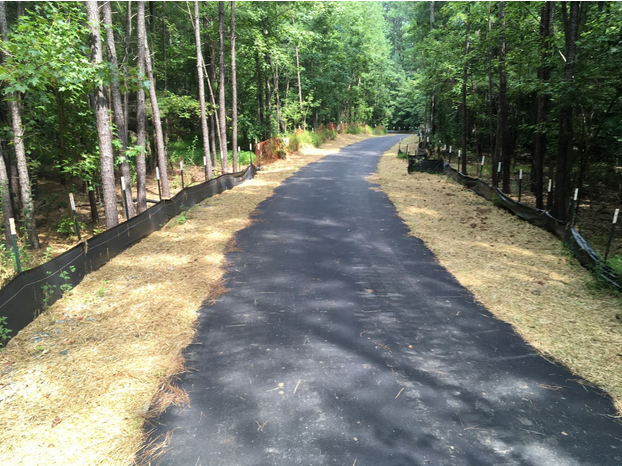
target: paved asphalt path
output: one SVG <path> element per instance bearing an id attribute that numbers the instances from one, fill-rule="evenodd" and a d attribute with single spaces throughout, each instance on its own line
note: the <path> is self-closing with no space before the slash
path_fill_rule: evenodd
<path id="1" fill-rule="evenodd" d="M 496 320 L 441 266 L 419 240 L 410 236 L 386 196 L 364 179 L 375 170 L 379 155 L 398 141 L 399 135 L 362 141 L 301 170 L 277 189 L 275 196 L 260 205 L 256 222 L 237 236 L 238 251 L 228 253 L 227 286 L 232 290 L 214 304 L 202 308 L 196 340 L 186 351 L 190 371 L 184 374 L 180 386 L 189 393 L 191 407 L 171 407 L 159 418 L 154 436 L 173 430 L 170 448 L 161 460 L 164 466 L 242 466 L 339 465 L 344 466 L 435 465 L 622 465 L 622 427 L 611 419 L 614 409 L 608 397 L 576 382 L 576 376 L 538 356 L 508 325 Z"/>

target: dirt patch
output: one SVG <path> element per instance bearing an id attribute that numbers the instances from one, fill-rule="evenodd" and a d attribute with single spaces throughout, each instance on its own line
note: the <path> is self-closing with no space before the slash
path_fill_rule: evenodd
<path id="1" fill-rule="evenodd" d="M 183 369 L 182 350 L 192 341 L 197 312 L 203 302 L 213 300 L 225 291 L 223 286 L 225 251 L 236 246 L 232 239 L 236 232 L 250 225 L 252 212 L 259 203 L 271 195 L 278 185 L 301 167 L 345 146 L 370 137 L 362 135 L 342 135 L 318 148 L 307 148 L 263 168 L 256 178 L 220 195 L 208 199 L 172 220 L 165 226 L 91 274 L 13 339 L 0 354 L 0 457 L 6 465 L 132 465 L 145 437 L 143 425 L 149 415 L 158 413 L 169 403 L 182 403 L 187 400 L 170 385 L 170 378 Z"/>
<path id="2" fill-rule="evenodd" d="M 596 289 L 591 274 L 566 252 L 561 242 L 552 235 L 515 217 L 442 175 L 433 175 L 422 173 L 406 174 L 407 162 L 396 158 L 396 146 L 382 156 L 376 178 L 413 234 L 424 241 L 447 270 L 499 319 L 510 323 L 525 340 L 544 355 L 566 366 L 574 373 L 611 394 L 619 411 L 622 410 L 622 326 L 615 316 L 621 309 L 619 296 Z"/>

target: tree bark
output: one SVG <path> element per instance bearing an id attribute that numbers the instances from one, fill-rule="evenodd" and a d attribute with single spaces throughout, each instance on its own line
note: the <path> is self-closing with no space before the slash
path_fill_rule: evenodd
<path id="1" fill-rule="evenodd" d="M 212 165 L 215 170 L 219 163 L 219 158 L 217 154 L 218 151 L 216 142 L 216 138 L 220 138 L 219 128 L 216 124 L 215 103 L 211 83 L 215 82 L 215 48 L 214 41 L 211 41 L 207 32 L 207 27 L 205 27 L 206 33 L 206 44 L 210 44 L 209 48 L 210 52 L 208 63 L 209 63 L 206 72 L 210 93 L 210 97 L 213 107 L 212 112 L 211 110 L 209 119 L 210 129 L 210 140 L 212 155 Z"/>
<path id="2" fill-rule="evenodd" d="M 429 135 L 431 146 L 432 147 L 434 146 L 435 124 L 435 89 L 433 88 L 431 93 L 430 100 L 430 128 Z M 434 29 L 435 25 L 435 8 L 434 1 L 430 1 L 430 28 L 431 34 Z M 429 150 L 432 151 L 432 149 Z"/>
<path id="3" fill-rule="evenodd" d="M 195 0 L 194 5 L 194 13 L 195 35 L 197 62 L 197 67 L 199 90 L 200 114 L 204 155 L 206 160 L 207 178 L 211 180 L 212 174 L 212 167 L 210 153 L 210 147 L 209 134 L 206 115 L 205 95 L 204 82 L 201 42 L 200 37 L 199 4 L 198 0 Z"/>
<path id="4" fill-rule="evenodd" d="M 108 102 L 102 88 L 99 84 L 94 88 L 95 107 L 100 157 L 100 168 L 104 201 L 105 224 L 108 230 L 118 224 L 118 216 L 116 203 L 114 169 L 114 165 L 112 145 L 112 137 L 108 117 Z M 102 54 L 100 27 L 100 20 L 97 2 L 93 0 L 85 1 L 88 25 L 90 32 L 91 62 L 94 67 L 99 67 L 103 61 Z"/>
<path id="5" fill-rule="evenodd" d="M 301 78 L 299 58 L 299 52 L 298 45 L 296 45 L 295 48 L 296 67 L 297 73 L 298 89 L 298 93 L 300 109 L 302 121 L 303 129 L 306 130 L 306 116 L 304 113 L 303 100 L 302 93 Z M 292 20 L 294 27 L 295 25 L 295 21 L 293 17 Z"/>
<path id="6" fill-rule="evenodd" d="M 256 76 L 257 104 L 258 114 L 258 119 L 259 127 L 262 128 L 263 126 L 264 116 L 263 107 L 264 109 L 263 99 L 263 95 L 261 83 L 262 82 L 261 75 L 261 69 L 259 57 L 259 52 L 257 51 L 255 52 Z"/>
<path id="7" fill-rule="evenodd" d="M 511 162 L 511 152 L 509 149 L 508 120 L 507 81 L 507 72 L 505 67 L 506 47 L 506 35 L 505 30 L 506 26 L 505 11 L 505 2 L 503 0 L 499 5 L 500 35 L 499 56 L 499 84 L 498 107 L 498 149 L 502 163 L 502 190 L 509 195 L 511 189 L 510 184 Z"/>
<path id="8" fill-rule="evenodd" d="M 156 92 L 156 87 L 147 37 L 145 33 L 144 41 L 145 45 L 145 67 L 150 84 L 149 89 L 149 94 L 152 111 L 152 118 L 154 127 L 157 158 L 157 166 L 159 167 L 162 196 L 165 198 L 170 198 L 170 190 L 167 173 L 167 164 L 162 126 Z"/>
<path id="9" fill-rule="evenodd" d="M 108 58 L 112 65 L 112 79 L 110 85 L 114 120 L 119 138 L 122 144 L 121 156 L 124 158 L 120 165 L 120 171 L 121 175 L 125 180 L 125 184 L 128 194 L 125 198 L 127 202 L 123 201 L 127 209 L 130 218 L 135 217 L 135 210 L 132 200 L 132 192 L 130 172 L 126 154 L 128 146 L 128 136 L 126 130 L 126 118 L 122 102 L 119 80 L 119 70 L 113 31 L 112 14 L 110 1 L 102 2 L 102 7 L 106 36 L 105 40 L 107 49 Z"/>
<path id="10" fill-rule="evenodd" d="M 466 175 L 467 173 L 467 151 L 468 133 L 467 110 L 467 90 L 468 68 L 469 40 L 470 25 L 468 17 L 470 6 L 468 6 L 465 33 L 465 48 L 463 69 L 462 90 L 462 169 L 462 173 Z"/>
<path id="11" fill-rule="evenodd" d="M 492 58 L 493 54 L 492 49 L 492 45 L 490 41 L 490 35 L 492 30 L 491 5 L 489 1 L 488 6 L 488 33 L 487 38 L 489 43 L 487 53 L 488 83 L 488 89 L 489 97 L 488 101 L 489 123 L 489 153 L 492 160 L 492 164 L 493 168 L 492 173 L 493 185 L 497 186 L 498 182 L 497 171 L 493 169 L 497 166 L 497 159 L 495 151 L 494 112 L 493 97 L 494 89 L 493 85 L 492 62 Z"/>
<path id="12" fill-rule="evenodd" d="M 232 104 L 232 154 L 233 172 L 238 172 L 238 155 L 237 151 L 238 139 L 238 131 L 237 124 L 238 120 L 237 107 L 237 89 L 236 66 L 236 48 L 235 41 L 236 37 L 235 26 L 235 1 L 231 1 L 231 70 Z"/>
<path id="13" fill-rule="evenodd" d="M 225 14 L 224 9 L 224 1 L 220 0 L 219 3 L 219 110 L 220 140 L 221 162 L 221 167 L 223 172 L 229 172 L 227 146 L 226 123 L 225 90 L 225 82 L 224 37 L 224 18 Z"/>
<path id="14" fill-rule="evenodd" d="M 547 62 L 551 54 L 551 41 L 553 37 L 553 22 L 555 2 L 546 1 L 543 6 L 541 12 L 540 35 L 540 45 L 541 49 L 540 60 L 540 66 L 538 70 L 538 76 L 542 89 L 537 98 L 537 104 L 536 127 L 534 137 L 534 161 L 533 165 L 534 171 L 533 177 L 534 181 L 534 191 L 536 199 L 536 208 L 540 209 L 544 209 L 543 193 L 544 185 L 544 162 L 546 151 L 546 126 L 549 102 L 549 95 L 544 91 L 544 87 L 548 82 L 551 75 L 550 67 Z"/>
<path id="15" fill-rule="evenodd" d="M 137 192 L 137 210 L 139 214 L 147 209 L 146 197 L 146 166 L 145 155 L 146 133 L 145 106 L 145 91 L 142 85 L 145 75 L 145 39 L 146 35 L 145 20 L 145 1 L 137 1 L 137 62 L 141 83 L 137 92 L 137 144 L 141 149 L 137 156 L 136 164 L 137 176 L 136 174 Z"/>
<path id="16" fill-rule="evenodd" d="M 2 204 L 2 210 L 5 232 L 5 245 L 8 251 L 11 247 L 12 243 L 12 238 L 10 232 L 10 226 L 9 219 L 13 217 L 13 211 L 11 203 L 9 179 L 7 170 L 4 158 L 1 152 L 1 145 L 0 148 L 0 200 Z"/>
<path id="17" fill-rule="evenodd" d="M 555 174 L 555 185 L 554 189 L 552 215 L 562 221 L 566 221 L 568 214 L 568 208 L 571 186 L 571 179 L 573 159 L 573 141 L 574 135 L 572 122 L 573 112 L 573 106 L 567 96 L 560 110 L 559 121 L 559 134 L 557 160 Z M 566 60 L 564 72 L 564 88 L 567 93 L 572 86 L 576 53 L 576 42 L 578 38 L 580 2 L 572 1 L 570 5 L 570 14 L 568 18 L 567 7 L 567 2 L 562 2 L 562 13 L 564 21 L 566 49 Z"/>

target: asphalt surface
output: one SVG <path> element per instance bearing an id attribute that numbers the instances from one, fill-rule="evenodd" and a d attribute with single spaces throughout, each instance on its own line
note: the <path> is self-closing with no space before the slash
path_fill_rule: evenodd
<path id="1" fill-rule="evenodd" d="M 436 465 L 622 465 L 622 426 L 610 418 L 616 412 L 607 396 L 578 382 L 576 376 L 540 357 L 505 324 L 496 320 L 442 267 L 420 240 L 410 236 L 387 197 L 364 178 L 375 171 L 379 155 L 398 141 L 399 135 L 362 141 L 301 170 L 278 188 L 275 196 L 260 204 L 256 222 L 237 236 L 237 251 L 228 254 L 227 294 L 214 304 L 202 308 L 197 338 L 185 353 L 191 370 L 183 375 L 180 386 L 189 393 L 191 407 L 171 407 L 159 418 L 153 437 L 172 431 L 170 447 L 161 459 L 163 465 L 190 466 L 339 465 L 343 466 Z"/>

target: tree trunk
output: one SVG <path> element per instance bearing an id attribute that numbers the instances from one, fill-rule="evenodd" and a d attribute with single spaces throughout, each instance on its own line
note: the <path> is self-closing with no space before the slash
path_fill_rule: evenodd
<path id="1" fill-rule="evenodd" d="M 200 114 L 204 155 L 206 160 L 207 177 L 208 181 L 212 176 L 212 167 L 210 153 L 210 148 L 209 135 L 206 114 L 205 96 L 203 67 L 202 58 L 203 58 L 201 46 L 200 33 L 199 8 L 199 4 L 198 0 L 195 0 L 194 5 L 194 12 L 195 16 L 194 20 L 195 26 L 195 35 L 197 62 L 197 66 L 199 90 Z"/>
<path id="2" fill-rule="evenodd" d="M 275 93 L 275 98 L 276 112 L 278 131 L 279 132 L 285 133 L 286 131 L 284 123 L 282 120 L 281 109 L 281 104 L 279 92 L 279 79 L 278 58 L 275 59 L 275 65 L 271 68 L 274 70 L 273 74 L 273 78 Z M 270 63 L 272 66 L 272 59 L 270 56 Z"/>
<path id="3" fill-rule="evenodd" d="M 488 6 L 488 33 L 487 38 L 489 43 L 487 53 L 488 83 L 488 89 L 489 97 L 488 101 L 489 123 L 489 153 L 492 160 L 492 164 L 493 168 L 492 172 L 493 185 L 497 187 L 498 183 L 497 170 L 493 169 L 497 166 L 497 158 L 495 152 L 494 114 L 493 97 L 494 93 L 492 67 L 492 58 L 493 54 L 492 49 L 492 45 L 490 42 L 490 35 L 492 30 L 491 9 L 491 5 L 489 1 Z"/>
<path id="4" fill-rule="evenodd" d="M 261 83 L 262 82 L 261 75 L 261 69 L 259 57 L 259 53 L 257 50 L 255 54 L 256 70 L 256 81 L 257 97 L 258 119 L 259 127 L 262 128 L 263 126 L 264 116 L 263 107 L 264 109 L 263 99 L 263 95 Z"/>
<path id="5" fill-rule="evenodd" d="M 435 89 L 433 89 L 431 93 L 430 100 L 430 126 L 429 137 L 431 145 L 431 152 L 434 146 L 435 124 Z M 435 23 L 435 10 L 434 1 L 430 1 L 430 32 L 434 31 Z"/>
<path id="6" fill-rule="evenodd" d="M 212 155 L 212 165 L 214 169 L 218 166 L 219 162 L 218 163 L 219 158 L 217 154 L 218 150 L 217 149 L 216 139 L 220 134 L 216 124 L 215 105 L 215 100 L 213 95 L 211 82 L 212 84 L 215 80 L 215 48 L 214 41 L 210 41 L 207 32 L 207 27 L 205 27 L 206 31 L 206 43 L 210 44 L 209 50 L 210 50 L 209 60 L 207 60 L 209 64 L 206 71 L 210 92 L 210 96 L 212 104 L 214 108 L 210 114 L 209 120 L 210 128 L 210 140 Z"/>
<path id="7" fill-rule="evenodd" d="M 12 245 L 12 240 L 10 232 L 10 226 L 9 219 L 13 217 L 13 211 L 11 203 L 9 179 L 4 158 L 0 152 L 0 201 L 2 204 L 2 209 L 5 231 L 5 245 L 8 251 Z"/>
<path id="8" fill-rule="evenodd" d="M 128 202 L 123 201 L 127 209 L 130 218 L 135 216 L 134 206 L 132 200 L 132 193 L 130 171 L 126 153 L 128 145 L 128 136 L 125 130 L 126 126 L 126 119 L 122 102 L 119 80 L 119 70 L 113 31 L 112 14 L 110 3 L 107 1 L 102 4 L 103 17 L 106 30 L 106 36 L 105 40 L 107 49 L 108 58 L 112 65 L 112 79 L 110 85 L 114 120 L 122 147 L 121 155 L 123 159 L 120 165 L 120 171 L 121 175 L 125 180 L 125 185 L 128 192 L 126 198 Z"/>
<path id="9" fill-rule="evenodd" d="M 227 147 L 226 126 L 225 88 L 225 81 L 224 40 L 224 18 L 225 14 L 224 9 L 224 1 L 220 0 L 219 3 L 219 111 L 221 166 L 223 172 L 229 172 Z"/>
<path id="10" fill-rule="evenodd" d="M 551 73 L 549 65 L 547 63 L 551 53 L 551 41 L 553 37 L 553 19 L 555 2 L 546 1 L 543 6 L 541 12 L 540 35 L 540 45 L 541 49 L 540 66 L 538 70 L 538 76 L 542 89 L 537 98 L 537 105 L 536 126 L 534 138 L 534 161 L 533 166 L 534 172 L 532 176 L 534 183 L 534 191 L 536 199 L 536 208 L 540 209 L 544 209 L 543 193 L 544 185 L 544 162 L 546 151 L 546 126 L 549 102 L 549 95 L 543 90 L 550 78 Z"/>
<path id="11" fill-rule="evenodd" d="M 136 174 L 137 194 L 137 210 L 139 214 L 147 209 L 146 195 L 146 164 L 145 155 L 146 133 L 145 108 L 145 93 L 144 88 L 141 84 L 137 92 L 137 144 L 141 149 L 137 156 L 136 164 L 137 176 Z M 145 2 L 141 0 L 137 1 L 137 64 L 140 76 L 144 79 L 145 71 L 145 38 L 146 34 L 145 21 Z"/>
<path id="12" fill-rule="evenodd" d="M 298 90 L 299 102 L 302 121 L 303 129 L 307 130 L 306 129 L 306 115 L 304 114 L 303 101 L 302 93 L 301 78 L 299 58 L 299 52 L 298 45 L 296 45 L 295 48 L 296 68 L 297 72 Z M 294 27 L 295 25 L 295 21 L 293 17 L 292 20 Z"/>
<path id="13" fill-rule="evenodd" d="M 555 174 L 555 185 L 554 189 L 552 215 L 562 221 L 566 221 L 568 212 L 568 203 L 570 195 L 573 154 L 573 141 L 574 135 L 572 123 L 573 106 L 567 97 L 560 110 L 559 121 L 559 134 L 557 160 Z M 562 13 L 564 21 L 566 49 L 566 60 L 564 72 L 564 88 L 567 93 L 572 84 L 575 64 L 576 48 L 576 42 L 578 38 L 579 16 L 579 2 L 572 1 L 570 5 L 570 14 L 568 18 L 567 7 L 567 2 L 562 2 Z"/>
<path id="14" fill-rule="evenodd" d="M 34 205 L 31 193 L 31 183 L 28 171 L 27 161 L 23 137 L 23 132 L 20 103 L 20 96 L 16 91 L 9 96 L 8 105 L 10 114 L 13 133 L 13 139 L 19 180 L 20 194 L 24 220 L 28 234 L 28 239 L 30 246 L 34 249 L 39 249 L 40 246 L 36 228 Z M 6 2 L 2 1 L 0 4 L 0 34 L 3 40 L 7 40 Z"/>
<path id="15" fill-rule="evenodd" d="M 231 75 L 232 97 L 232 154 L 233 172 L 238 172 L 238 156 L 237 151 L 238 137 L 237 130 L 238 132 L 237 123 L 238 118 L 237 111 L 237 91 L 236 68 L 235 23 L 235 1 L 231 1 Z"/>
<path id="16" fill-rule="evenodd" d="M 156 91 L 156 85 L 154 77 L 148 42 L 146 34 L 144 38 L 145 46 L 145 67 L 150 84 L 149 89 L 149 93 L 153 117 L 152 117 L 155 136 L 155 141 L 157 157 L 157 166 L 159 167 L 162 196 L 165 198 L 170 198 L 170 191 L 167 173 L 167 164 L 162 127 Z"/>
<path id="17" fill-rule="evenodd" d="M 99 220 L 98 207 L 97 203 L 96 194 L 95 188 L 93 187 L 92 183 L 88 182 L 88 187 L 87 185 L 88 192 L 89 202 L 91 213 L 91 220 L 95 225 Z"/>
<path id="18" fill-rule="evenodd" d="M 466 175 L 467 173 L 467 149 L 468 133 L 467 110 L 467 90 L 468 68 L 469 40 L 469 35 L 470 25 L 468 17 L 470 7 L 467 3 L 467 15 L 465 33 L 465 49 L 463 69 L 462 90 L 462 169 L 462 173 Z"/>
<path id="19" fill-rule="evenodd" d="M 498 149 L 502 163 L 502 190 L 509 195 L 511 188 L 510 184 L 511 164 L 511 152 L 509 147 L 508 120 L 507 83 L 507 73 L 505 65 L 506 49 L 506 37 L 505 30 L 506 26 L 505 11 L 505 3 L 503 0 L 499 5 L 500 35 L 499 58 L 499 84 L 498 107 Z"/>
<path id="20" fill-rule="evenodd" d="M 96 84 L 94 91 L 95 107 L 100 157 L 100 167 L 104 200 L 104 207 L 106 228 L 110 229 L 118 224 L 118 216 L 116 203 L 114 169 L 114 165 L 112 145 L 112 137 L 108 117 L 108 102 L 101 86 Z M 88 23 L 90 32 L 91 60 L 94 67 L 99 67 L 103 60 L 102 55 L 99 12 L 97 2 L 92 0 L 85 2 Z"/>

